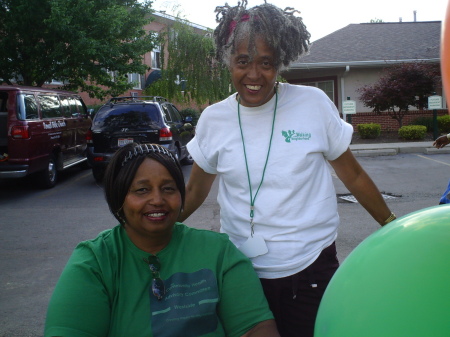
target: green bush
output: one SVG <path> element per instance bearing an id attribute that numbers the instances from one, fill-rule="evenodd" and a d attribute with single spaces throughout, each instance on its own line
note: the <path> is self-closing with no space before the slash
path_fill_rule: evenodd
<path id="1" fill-rule="evenodd" d="M 427 127 L 427 132 L 433 132 L 433 117 L 418 117 L 411 122 L 410 125 L 422 125 Z"/>
<path id="2" fill-rule="evenodd" d="M 381 126 L 380 124 L 372 123 L 368 123 L 366 124 L 358 124 L 357 126 L 358 132 L 361 138 L 366 139 L 374 139 L 378 137 L 380 135 L 381 131 Z"/>
<path id="3" fill-rule="evenodd" d="M 195 126 L 197 123 L 200 116 L 200 112 L 195 109 L 191 108 L 186 108 L 180 111 L 180 113 L 184 119 L 185 118 L 189 116 L 193 118 L 193 120 L 191 124 Z"/>
<path id="4" fill-rule="evenodd" d="M 443 116 L 438 116 L 437 119 L 438 126 L 439 130 L 439 132 L 444 133 L 450 133 L 450 115 L 445 115 Z"/>
<path id="5" fill-rule="evenodd" d="M 422 125 L 407 125 L 409 126 L 404 126 L 399 129 L 398 132 L 399 137 L 408 140 L 423 140 L 427 132 L 427 127 Z"/>

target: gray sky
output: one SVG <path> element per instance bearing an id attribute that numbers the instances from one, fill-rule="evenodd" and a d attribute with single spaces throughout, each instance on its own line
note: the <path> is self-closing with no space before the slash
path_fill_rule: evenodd
<path id="1" fill-rule="evenodd" d="M 400 17 L 404 23 L 414 21 L 414 11 L 416 11 L 416 21 L 443 21 L 448 0 L 379 0 L 375 1 L 353 0 L 342 0 L 338 1 L 328 0 L 311 0 L 307 1 L 289 0 L 274 0 L 269 2 L 281 8 L 293 7 L 301 12 L 301 16 L 311 35 L 311 40 L 314 41 L 352 23 L 366 23 L 373 19 L 380 19 L 385 22 L 399 22 Z M 211 28 L 216 28 L 214 8 L 220 6 L 227 2 L 233 6 L 237 4 L 237 0 L 227 0 L 223 1 L 213 0 L 155 0 L 152 7 L 156 10 L 165 10 L 167 14 L 177 15 L 190 21 Z M 261 4 L 265 0 L 248 0 L 248 8 Z"/>

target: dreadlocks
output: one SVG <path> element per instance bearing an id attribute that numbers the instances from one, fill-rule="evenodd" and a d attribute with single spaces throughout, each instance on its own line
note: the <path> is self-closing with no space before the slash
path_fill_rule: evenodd
<path id="1" fill-rule="evenodd" d="M 249 44 L 250 57 L 256 53 L 255 36 L 262 36 L 268 45 L 273 49 L 275 58 L 275 66 L 277 70 L 288 67 L 289 64 L 308 52 L 310 45 L 310 34 L 307 30 L 301 18 L 293 15 L 299 11 L 289 7 L 283 10 L 273 5 L 267 3 L 247 9 L 247 0 L 244 0 L 234 7 L 228 5 L 216 7 L 216 21 L 219 23 L 214 32 L 214 36 L 217 48 L 216 53 L 216 58 L 230 66 L 230 57 L 235 51 L 238 44 L 248 38 Z"/>

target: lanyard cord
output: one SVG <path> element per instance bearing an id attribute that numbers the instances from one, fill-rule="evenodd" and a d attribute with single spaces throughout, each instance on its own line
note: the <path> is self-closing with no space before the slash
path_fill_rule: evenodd
<path id="1" fill-rule="evenodd" d="M 254 225 L 253 221 L 254 215 L 254 206 L 256 198 L 263 183 L 266 169 L 268 161 L 271 148 L 273 135 L 274 131 L 274 126 L 276 114 L 278 98 L 278 94 L 276 90 L 275 94 L 276 98 L 274 112 L 273 116 L 271 133 L 268 150 L 265 163 L 263 170 L 262 177 L 254 197 L 253 196 L 251 182 L 245 145 L 244 138 L 241 121 L 240 112 L 240 97 L 238 103 L 238 117 L 240 130 L 246 167 L 248 181 L 249 185 L 250 197 L 250 215 L 251 235 L 253 238 L 254 230 Z"/>

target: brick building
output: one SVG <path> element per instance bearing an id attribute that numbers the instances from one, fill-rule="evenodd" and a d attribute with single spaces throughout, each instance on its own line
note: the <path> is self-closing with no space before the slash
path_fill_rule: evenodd
<path id="1" fill-rule="evenodd" d="M 441 22 L 437 21 L 427 22 L 369 23 L 351 24 L 312 43 L 310 53 L 293 64 L 283 75 L 290 83 L 311 85 L 316 86 L 325 91 L 342 113 L 342 103 L 349 97 L 356 102 L 356 115 L 352 115 L 351 121 L 354 126 L 358 124 L 372 122 L 381 124 L 383 130 L 392 131 L 398 129 L 398 122 L 387 115 L 387 112 L 380 115 L 374 113 L 358 99 L 357 89 L 365 85 L 371 85 L 378 80 L 384 68 L 397 64 L 418 61 L 440 65 L 440 52 Z M 403 119 L 404 126 L 417 117 L 426 116 L 432 116 L 433 112 L 429 110 L 417 111 L 412 110 Z M 436 88 L 437 94 L 442 96 L 443 88 Z M 438 115 L 447 114 L 448 109 L 438 111 Z M 447 106 L 447 102 L 443 96 L 443 108 Z"/>
<path id="2" fill-rule="evenodd" d="M 160 77 L 160 66 L 161 68 L 160 59 L 161 47 L 159 46 L 144 55 L 142 60 L 144 64 L 148 66 L 147 71 L 143 74 L 128 74 L 129 81 L 133 83 L 133 88 L 130 90 L 122 94 L 122 96 L 139 96 L 145 88 Z M 158 34 L 169 29 L 177 20 L 177 18 L 167 14 L 156 11 L 152 13 L 153 21 L 145 26 L 144 27 L 145 31 L 150 32 L 154 34 Z M 87 105 L 96 105 L 101 104 L 104 102 L 97 99 L 90 98 L 87 93 L 80 92 L 80 94 Z M 197 24 L 186 21 L 198 34 L 208 34 L 208 28 Z"/>

